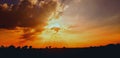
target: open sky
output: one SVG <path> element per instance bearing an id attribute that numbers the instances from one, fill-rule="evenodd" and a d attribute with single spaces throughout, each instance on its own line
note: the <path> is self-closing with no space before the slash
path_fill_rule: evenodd
<path id="1" fill-rule="evenodd" d="M 120 43 L 120 0 L 52 0 L 46 0 L 42 1 L 34 0 L 25 0 L 21 1 L 17 0 L 6 1 L 4 0 L 0 0 L 0 45 L 4 45 L 6 46 L 13 45 L 18 46 L 31 45 L 36 48 L 49 46 L 56 47 L 64 47 L 62 46 L 71 47 L 82 47 L 97 46 Z"/>

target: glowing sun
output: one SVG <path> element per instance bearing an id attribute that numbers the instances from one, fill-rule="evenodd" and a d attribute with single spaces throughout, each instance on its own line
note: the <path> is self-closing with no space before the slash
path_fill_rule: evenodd
<path id="1" fill-rule="evenodd" d="M 64 30 L 68 27 L 66 26 L 63 24 L 62 24 L 60 20 L 62 19 L 53 19 L 49 21 L 48 20 L 48 24 L 49 25 L 45 26 L 45 30 L 42 32 L 41 37 L 43 38 L 43 42 L 42 40 L 44 46 L 48 46 L 57 47 L 64 47 L 62 46 L 66 45 L 66 43 L 64 39 L 62 37 L 64 36 L 61 36 L 65 33 Z"/>
<path id="2" fill-rule="evenodd" d="M 43 42 L 42 40 L 43 44 L 41 45 L 46 46 L 59 47 L 64 47 L 62 46 L 67 44 L 64 44 L 65 42 L 64 38 L 63 40 L 62 37 L 65 32 L 63 31 L 68 28 L 67 27 L 66 25 L 62 23 L 62 14 L 64 10 L 65 6 L 66 5 L 60 4 L 58 4 L 57 8 L 56 6 L 56 11 L 52 13 L 50 17 L 48 19 L 47 26 L 44 27 L 44 30 L 40 36 L 41 37 L 43 38 Z"/>

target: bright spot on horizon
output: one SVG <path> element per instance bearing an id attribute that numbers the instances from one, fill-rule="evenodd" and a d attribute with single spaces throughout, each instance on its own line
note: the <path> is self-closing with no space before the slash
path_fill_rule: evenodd
<path id="1" fill-rule="evenodd" d="M 43 34 L 38 35 L 43 38 L 43 41 L 41 42 L 45 43 L 42 45 L 46 46 L 59 47 L 67 46 L 65 45 L 67 44 L 65 38 L 64 40 L 62 34 L 63 36 L 65 32 L 63 31 L 67 30 L 67 26 L 62 23 L 61 24 L 62 17 L 61 17 L 57 19 L 52 19 L 48 21 L 48 25 L 46 27 L 45 25 L 45 30 L 41 33 Z"/>

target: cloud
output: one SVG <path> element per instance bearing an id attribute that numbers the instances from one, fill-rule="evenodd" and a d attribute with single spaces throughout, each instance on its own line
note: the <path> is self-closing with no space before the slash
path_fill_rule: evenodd
<path id="1" fill-rule="evenodd" d="M 57 1 L 52 1 L 52 0 L 48 2 L 49 1 L 39 0 L 40 1 L 36 0 L 24 0 L 20 1 L 16 4 L 10 4 L 9 2 L 7 3 L 0 4 L 0 29 L 4 29 L 11 30 L 17 29 L 18 26 L 22 31 L 23 29 L 24 34 L 22 34 L 21 38 L 25 38 L 23 39 L 27 40 L 25 39 L 29 40 L 36 34 L 39 32 L 39 33 L 43 31 L 45 26 L 47 25 L 47 21 L 50 19 L 48 19 L 51 14 L 55 11 L 56 11 L 56 10 L 58 3 Z M 41 4 L 42 2 L 42 6 Z"/>

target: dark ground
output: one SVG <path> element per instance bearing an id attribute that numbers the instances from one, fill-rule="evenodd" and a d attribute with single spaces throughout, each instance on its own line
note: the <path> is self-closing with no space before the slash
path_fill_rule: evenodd
<path id="1" fill-rule="evenodd" d="M 21 48 L 20 47 L 16 48 L 13 46 L 9 46 L 11 47 L 6 48 L 3 46 L 1 46 L 0 51 L 0 58 L 120 58 L 120 44 L 116 44 L 116 45 L 111 44 L 111 45 L 104 46 L 98 47 L 81 48 L 52 48 L 38 49 L 34 49 L 31 47 L 27 48 L 27 46 L 25 46 Z"/>

